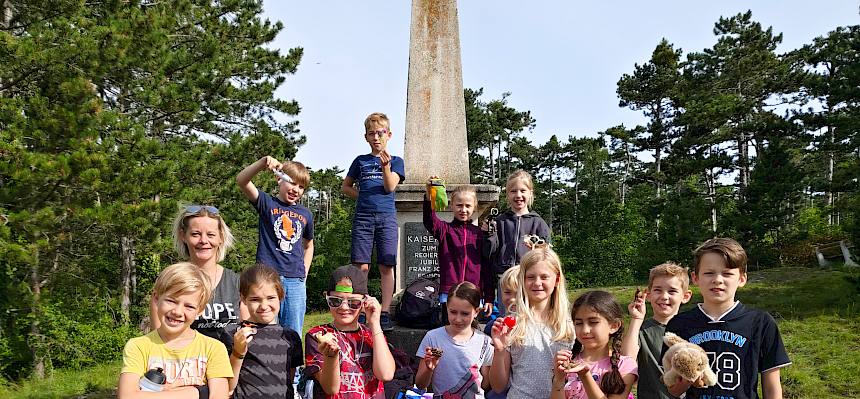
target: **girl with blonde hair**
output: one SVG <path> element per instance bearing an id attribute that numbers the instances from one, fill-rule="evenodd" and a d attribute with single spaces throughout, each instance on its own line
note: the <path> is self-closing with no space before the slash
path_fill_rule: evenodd
<path id="1" fill-rule="evenodd" d="M 517 296 L 517 313 L 514 327 L 510 328 L 503 318 L 496 319 L 492 329 L 492 337 L 495 350 L 493 364 L 490 371 L 491 386 L 495 392 L 503 392 L 510 385 L 507 397 L 511 399 L 526 398 L 550 398 L 552 373 L 539 371 L 550 371 L 555 365 L 555 355 L 559 350 L 570 348 L 575 339 L 575 332 L 570 319 L 569 302 L 561 262 L 557 254 L 539 237 L 527 236 L 525 241 L 533 247 L 522 259 L 518 277 L 520 284 Z"/>

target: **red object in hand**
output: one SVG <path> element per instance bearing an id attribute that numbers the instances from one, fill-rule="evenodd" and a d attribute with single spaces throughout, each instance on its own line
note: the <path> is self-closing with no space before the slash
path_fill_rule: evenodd
<path id="1" fill-rule="evenodd" d="M 516 321 L 515 317 L 509 316 L 505 316 L 502 323 L 510 329 L 512 329 L 516 326 Z"/>

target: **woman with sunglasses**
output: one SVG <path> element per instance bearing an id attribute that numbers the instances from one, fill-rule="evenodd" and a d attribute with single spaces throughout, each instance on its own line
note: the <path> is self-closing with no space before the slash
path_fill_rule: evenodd
<path id="1" fill-rule="evenodd" d="M 340 266 L 333 272 L 328 289 L 324 294 L 333 320 L 329 323 L 311 328 L 305 336 L 305 375 L 314 380 L 314 398 L 346 398 L 355 399 L 384 398 L 383 382 L 391 380 L 394 374 L 395 363 L 380 325 L 381 305 L 376 299 L 367 295 L 367 275 L 355 265 Z M 358 314 L 363 310 L 367 317 L 367 325 L 358 323 Z"/>
<path id="2" fill-rule="evenodd" d="M 235 324 L 249 317 L 249 312 L 240 300 L 239 289 L 239 276 L 235 272 L 220 265 L 234 241 L 233 235 L 221 216 L 218 209 L 213 206 L 201 205 L 190 205 L 182 208 L 175 218 L 173 225 L 173 240 L 174 248 L 181 258 L 199 267 L 209 278 L 213 287 L 213 296 L 196 320 L 192 323 L 191 328 L 205 335 L 223 342 L 229 352 L 232 346 L 232 337 L 224 328 L 231 324 Z M 160 321 L 153 318 L 153 329 L 158 328 Z M 155 314 L 153 301 L 150 305 L 151 314 Z"/>

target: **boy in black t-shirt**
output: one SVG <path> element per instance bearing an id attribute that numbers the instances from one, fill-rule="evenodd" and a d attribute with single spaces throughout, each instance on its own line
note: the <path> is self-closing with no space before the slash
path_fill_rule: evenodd
<path id="1" fill-rule="evenodd" d="M 791 363 L 787 355 L 775 321 L 768 313 L 743 306 L 735 297 L 736 290 L 746 284 L 747 255 L 739 243 L 729 238 L 714 238 L 703 243 L 695 252 L 692 280 L 699 287 L 704 301 L 692 310 L 678 314 L 668 323 L 666 330 L 702 347 L 708 353 L 712 370 L 717 374 L 717 385 L 707 388 L 692 388 L 690 382 L 681 379 L 668 389 L 672 395 L 679 396 L 686 392 L 686 398 L 719 399 L 737 399 L 758 398 L 757 389 L 759 374 L 762 380 L 762 391 L 766 399 L 782 399 L 782 389 L 780 379 L 780 369 Z"/>
<path id="2" fill-rule="evenodd" d="M 666 262 L 651 269 L 649 273 L 649 283 L 646 291 L 640 294 L 638 289 L 633 302 L 627 305 L 631 320 L 622 341 L 621 354 L 637 359 L 639 377 L 637 391 L 638 398 L 668 399 L 672 398 L 662 380 L 663 371 L 660 356 L 663 346 L 663 339 L 668 322 L 678 314 L 680 306 L 690 300 L 692 294 L 689 288 L 689 274 L 688 269 L 671 262 Z M 653 317 L 646 319 L 646 300 L 651 304 Z"/>

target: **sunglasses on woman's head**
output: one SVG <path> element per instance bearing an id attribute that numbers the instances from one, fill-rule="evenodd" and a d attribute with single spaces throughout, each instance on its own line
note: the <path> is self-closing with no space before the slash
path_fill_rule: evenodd
<path id="1" fill-rule="evenodd" d="M 344 301 L 346 301 L 349 308 L 355 310 L 360 309 L 364 302 L 364 298 L 345 298 L 334 296 L 326 295 L 326 299 L 327 305 L 331 308 L 340 308 Z"/>
<path id="2" fill-rule="evenodd" d="M 219 214 L 219 210 L 216 207 L 207 205 L 190 205 L 185 208 L 185 212 L 191 214 L 195 214 L 199 213 L 204 210 L 211 214 L 215 215 Z"/>

